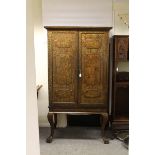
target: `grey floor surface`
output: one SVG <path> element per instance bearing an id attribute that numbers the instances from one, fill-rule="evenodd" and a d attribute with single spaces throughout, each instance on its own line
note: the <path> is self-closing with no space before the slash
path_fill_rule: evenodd
<path id="1" fill-rule="evenodd" d="M 67 128 L 61 129 L 56 129 L 54 134 L 54 138 L 52 143 L 46 143 L 46 139 L 49 135 L 50 131 L 49 128 L 41 128 L 39 129 L 40 135 L 40 149 L 41 155 L 128 155 L 128 149 L 127 149 L 123 146 L 122 142 L 116 139 L 112 140 L 111 139 L 109 144 L 104 144 L 101 138 L 101 135 L 100 128 L 86 127 L 71 127 Z"/>

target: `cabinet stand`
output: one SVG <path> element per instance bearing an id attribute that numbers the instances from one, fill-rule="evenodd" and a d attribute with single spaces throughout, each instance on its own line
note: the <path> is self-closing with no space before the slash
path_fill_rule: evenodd
<path id="1" fill-rule="evenodd" d="M 81 114 L 79 115 L 86 114 L 100 114 L 101 116 L 101 130 L 102 138 L 104 142 L 104 144 L 109 144 L 109 140 L 105 135 L 105 127 L 108 121 L 108 113 L 102 112 L 98 113 L 94 112 L 61 112 L 63 113 L 70 114 L 68 113 L 73 114 Z M 48 120 L 50 124 L 50 135 L 47 139 L 46 141 L 47 143 L 51 143 L 53 138 L 54 132 L 54 128 L 56 128 L 56 125 L 55 124 L 57 119 L 56 118 L 56 114 L 58 113 L 62 113 L 60 112 L 49 112 L 47 116 L 48 118 Z M 54 121 L 55 119 L 55 123 Z"/>

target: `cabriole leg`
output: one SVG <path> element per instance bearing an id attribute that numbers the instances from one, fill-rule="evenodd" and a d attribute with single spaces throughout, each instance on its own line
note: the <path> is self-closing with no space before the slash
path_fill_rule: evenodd
<path id="1" fill-rule="evenodd" d="M 48 113 L 47 117 L 50 124 L 50 128 L 51 132 L 49 137 L 48 137 L 46 141 L 47 143 L 51 143 L 53 138 L 54 130 L 54 124 L 53 120 L 54 114 L 52 113 Z"/>
<path id="2" fill-rule="evenodd" d="M 109 144 L 109 140 L 105 135 L 105 127 L 108 121 L 108 114 L 107 113 L 103 113 L 102 115 L 101 113 L 101 130 L 102 136 L 104 143 L 105 144 Z"/>
<path id="3" fill-rule="evenodd" d="M 56 129 L 57 123 L 57 114 L 55 112 L 54 117 L 54 125 Z"/>

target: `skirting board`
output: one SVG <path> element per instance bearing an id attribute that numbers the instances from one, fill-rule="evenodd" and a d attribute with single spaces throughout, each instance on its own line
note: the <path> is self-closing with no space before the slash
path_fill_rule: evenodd
<path id="1" fill-rule="evenodd" d="M 50 124 L 48 123 L 39 123 L 39 127 L 50 127 Z M 61 125 L 57 126 L 59 125 L 56 126 L 58 127 L 65 128 L 67 126 Z"/>
<path id="2" fill-rule="evenodd" d="M 63 128 L 67 127 L 67 115 L 65 114 L 57 114 L 57 127 L 63 127 L 61 128 L 65 127 Z M 39 127 L 50 127 L 50 125 L 48 121 L 49 120 L 45 121 L 44 119 L 40 119 L 39 122 Z"/>
<path id="3" fill-rule="evenodd" d="M 50 124 L 48 123 L 39 123 L 39 127 L 50 127 Z"/>

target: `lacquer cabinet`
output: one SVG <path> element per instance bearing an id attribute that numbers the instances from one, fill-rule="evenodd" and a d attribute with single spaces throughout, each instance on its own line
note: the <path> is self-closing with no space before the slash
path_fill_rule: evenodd
<path id="1" fill-rule="evenodd" d="M 53 137 L 54 129 L 54 122 L 56 119 L 56 113 L 68 113 L 89 114 L 101 114 L 101 120 L 102 134 L 104 142 L 108 143 L 104 136 L 104 129 L 106 124 L 108 120 L 108 104 L 109 92 L 108 94 L 109 86 L 109 32 L 110 28 L 98 27 L 99 28 L 89 27 L 44 27 L 47 29 L 48 37 L 48 77 L 49 99 L 49 108 L 48 119 L 51 126 L 51 135 L 47 138 L 47 142 L 51 142 Z"/>

